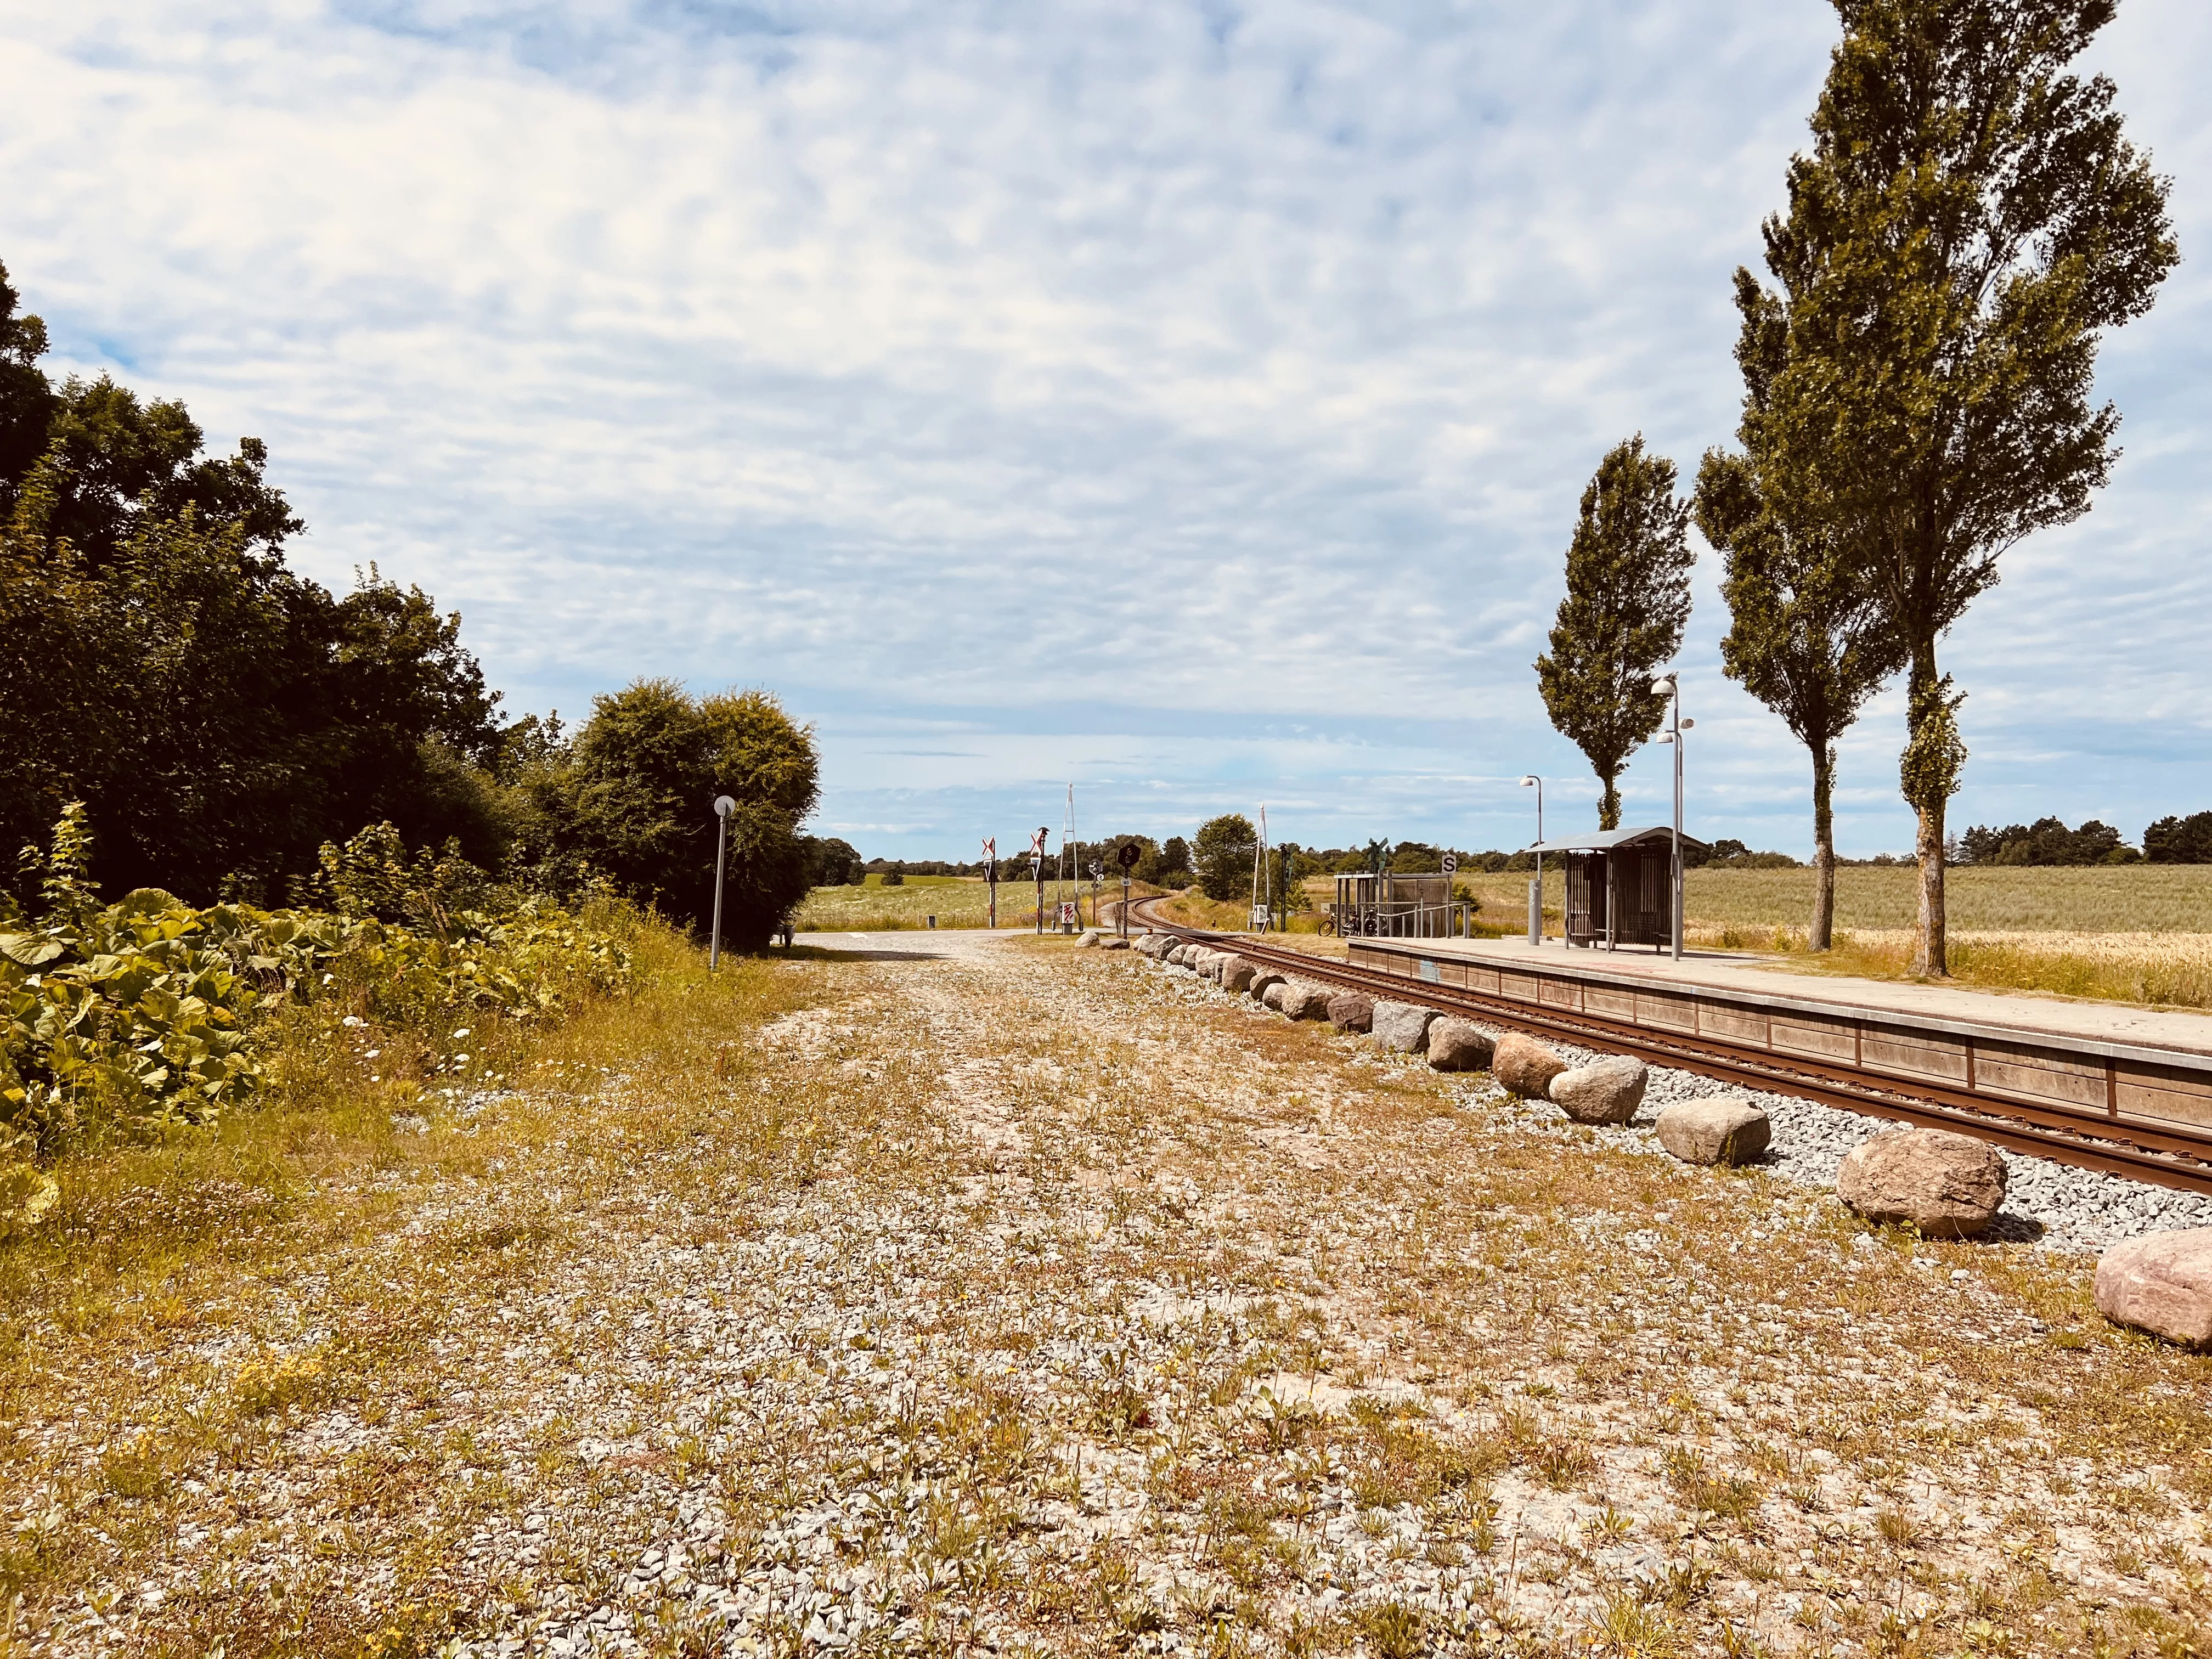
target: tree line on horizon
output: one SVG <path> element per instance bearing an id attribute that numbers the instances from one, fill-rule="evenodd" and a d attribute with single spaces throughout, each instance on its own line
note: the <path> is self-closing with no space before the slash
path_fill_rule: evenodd
<path id="1" fill-rule="evenodd" d="M 590 718 L 571 732 L 556 715 L 508 720 L 459 635 L 460 617 L 370 569 L 341 596 L 288 568 L 286 545 L 306 528 L 268 477 L 266 446 L 248 437 L 228 456 L 208 454 L 204 433 L 180 401 L 144 398 L 106 375 L 54 383 L 40 367 L 47 337 L 0 269 L 0 848 L 42 846 L 71 803 L 82 803 L 93 883 L 111 893 L 156 887 L 196 906 L 227 898 L 272 906 L 313 902 L 327 866 L 348 847 L 439 868 L 440 880 L 567 897 L 603 883 L 682 923 L 703 926 L 711 912 L 716 795 L 733 798 L 725 933 L 733 944 L 759 945 L 803 899 L 811 872 L 802 825 L 819 794 L 813 737 L 761 690 L 696 697 L 672 681 L 647 678 L 596 699 Z M 34 860 L 0 872 L 0 902 L 34 899 Z"/>
<path id="2" fill-rule="evenodd" d="M 1834 897 L 1832 805 L 1838 743 L 1876 691 L 1900 673 L 1907 679 L 1907 735 L 1898 782 L 1916 817 L 1917 975 L 1947 974 L 1944 866 L 1965 839 L 1948 836 L 1945 817 L 1968 757 L 1956 716 L 1966 695 L 1938 665 L 1937 643 L 1977 598 L 1997 582 L 2001 556 L 2030 535 L 2081 518 L 2117 460 L 2118 410 L 2092 399 L 2100 336 L 2145 313 L 2178 258 L 2163 179 L 2124 136 L 2111 80 L 2070 68 L 2114 13 L 2114 0 L 1832 0 L 1844 29 L 1811 120 L 1814 144 L 1788 167 L 1787 209 L 1763 223 L 1766 280 L 1741 267 L 1734 275 L 1742 401 L 1735 447 L 1708 450 L 1687 498 L 1676 495 L 1676 468 L 1632 436 L 1605 455 L 1584 494 L 1566 561 L 1566 592 L 1535 672 L 1554 726 L 1584 751 L 1601 784 L 1601 827 L 1618 827 L 1620 772 L 1657 732 L 1667 706 L 1652 678 L 1678 653 L 1690 609 L 1691 522 L 1721 555 L 1730 626 L 1722 642 L 1723 669 L 1780 717 L 1810 754 L 1816 877 L 1809 945 L 1831 948 Z M 1977 838 L 1971 862 L 2036 861 L 2054 845 L 2049 820 L 2000 832 L 1987 860 Z M 2166 862 L 2201 841 L 2169 818 L 2146 834 L 2146 855 Z"/>

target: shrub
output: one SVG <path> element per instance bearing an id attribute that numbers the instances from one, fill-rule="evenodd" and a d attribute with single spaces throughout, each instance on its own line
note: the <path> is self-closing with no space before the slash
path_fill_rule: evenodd
<path id="1" fill-rule="evenodd" d="M 258 1026 L 265 1013 L 282 1006 L 342 1000 L 382 1024 L 429 1031 L 463 1011 L 525 1020 L 552 1015 L 574 992 L 612 993 L 629 984 L 629 954 L 609 929 L 532 900 L 498 915 L 455 908 L 432 933 L 366 915 L 264 910 L 229 903 L 194 909 L 157 889 L 140 889 L 102 908 L 85 876 L 91 854 L 81 804 L 65 809 L 49 854 L 27 848 L 24 861 L 45 901 L 35 920 L 0 900 L 0 1141 L 47 1152 L 91 1135 L 144 1135 L 205 1124 L 252 1096 L 266 1081 Z M 325 867 L 345 872 L 345 854 L 325 848 Z"/>
<path id="2" fill-rule="evenodd" d="M 757 949 L 794 912 L 808 890 L 809 870 L 799 825 L 813 809 L 818 794 L 817 766 L 811 732 L 794 724 L 769 695 L 757 690 L 694 699 L 672 680 L 641 680 L 619 694 L 597 698 L 594 714 L 579 736 L 564 787 L 570 835 L 584 860 L 609 875 L 624 892 L 678 920 L 705 927 L 712 913 L 717 830 L 710 803 L 725 793 L 737 803 L 728 825 L 725 928 L 730 944 Z"/>

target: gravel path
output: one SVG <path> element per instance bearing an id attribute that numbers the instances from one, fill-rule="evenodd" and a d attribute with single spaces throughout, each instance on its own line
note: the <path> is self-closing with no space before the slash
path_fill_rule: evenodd
<path id="1" fill-rule="evenodd" d="M 742 1027 L 693 1048 L 678 1018 L 633 1064 L 556 1102 L 527 1090 L 437 1111 L 408 1144 L 453 1157 L 434 1180 L 383 1187 L 385 1231 L 298 1244 L 191 1328 L 137 1338 L 138 1405 L 87 1408 L 117 1356 L 41 1332 L 57 1392 L 16 1413 L 8 1525 L 52 1528 L 81 1564 L 82 1596 L 24 1615 L 32 1652 L 362 1652 L 465 1656 L 799 1653 L 1480 1654 L 2187 1651 L 2212 1608 L 2212 1483 L 2203 1467 L 2212 1364 L 2112 1334 L 2087 1311 L 2079 1257 L 2020 1243 L 1917 1245 L 1859 1226 L 1788 1164 L 1762 1173 L 1691 1169 L 1652 1150 L 1644 1130 L 1595 1133 L 1313 1024 L 1297 1024 L 1133 956 L 969 934 L 823 936 L 830 957 L 738 965 L 725 987 Z"/>

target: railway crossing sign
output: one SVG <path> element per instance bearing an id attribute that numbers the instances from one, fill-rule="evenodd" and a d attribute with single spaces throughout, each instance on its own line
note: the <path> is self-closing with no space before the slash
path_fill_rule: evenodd
<path id="1" fill-rule="evenodd" d="M 1058 906 L 1060 924 L 1064 928 L 1072 928 L 1077 925 L 1079 920 L 1077 902 L 1063 901 Z"/>

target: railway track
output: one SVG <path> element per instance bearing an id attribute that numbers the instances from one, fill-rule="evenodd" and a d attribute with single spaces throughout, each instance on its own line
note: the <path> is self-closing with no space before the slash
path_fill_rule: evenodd
<path id="1" fill-rule="evenodd" d="M 2094 1134 L 2066 1120 L 2067 1114 L 1996 1105 L 1953 1089 L 1917 1085 L 1855 1066 L 1797 1062 L 1708 1037 L 1670 1033 L 1406 976 L 1261 942 L 1251 935 L 1218 933 L 1182 926 L 1158 915 L 1156 899 L 1133 902 L 1130 919 L 1182 938 L 1235 951 L 1249 959 L 1307 980 L 1478 1018 L 1487 1024 L 1634 1057 L 1735 1085 L 1797 1097 L 1863 1115 L 1972 1135 L 2013 1151 L 2182 1190 L 2212 1193 L 2212 1133 L 2187 1125 Z"/>

